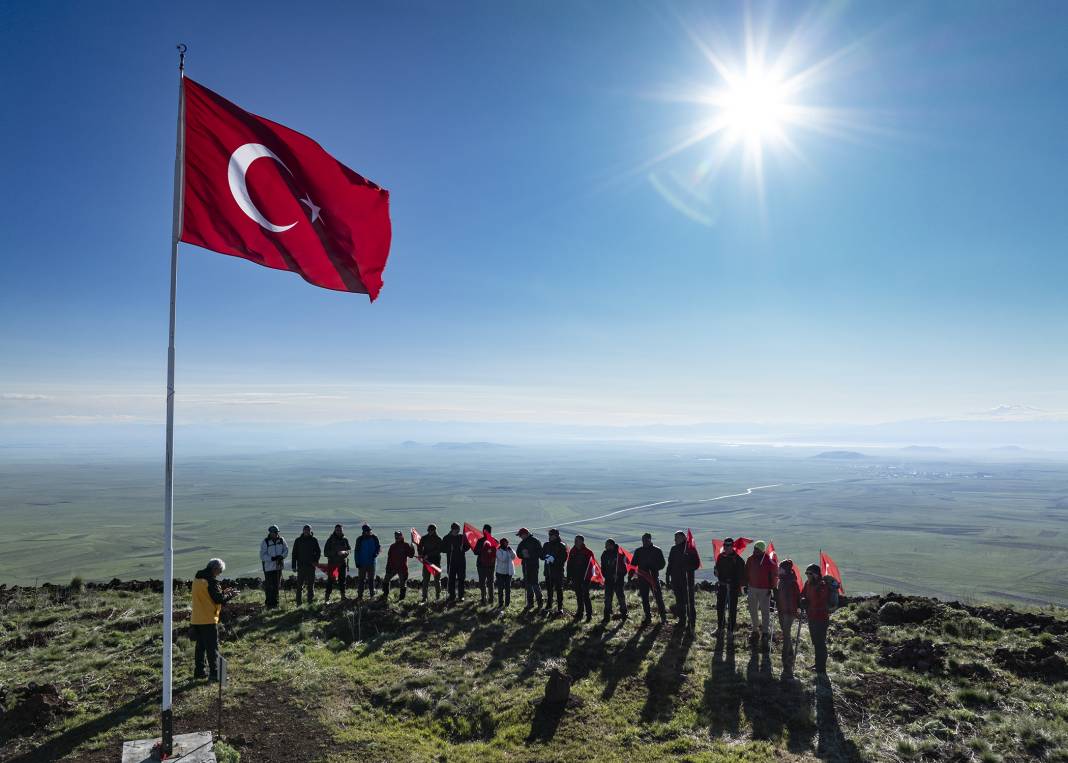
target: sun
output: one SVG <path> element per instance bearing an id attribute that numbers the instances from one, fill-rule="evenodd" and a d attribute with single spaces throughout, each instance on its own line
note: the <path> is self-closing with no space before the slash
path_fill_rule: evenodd
<path id="1" fill-rule="evenodd" d="M 789 102 L 782 82 L 778 81 L 768 72 L 756 70 L 739 77 L 731 76 L 719 98 L 717 119 L 722 121 L 729 140 L 744 142 L 748 144 L 760 143 L 784 137 L 784 128 L 789 118 Z"/>

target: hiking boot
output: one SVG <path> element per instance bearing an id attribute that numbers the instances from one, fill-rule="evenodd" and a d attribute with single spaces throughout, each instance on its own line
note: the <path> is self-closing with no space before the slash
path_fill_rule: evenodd
<path id="1" fill-rule="evenodd" d="M 643 628 L 651 625 L 652 621 L 649 616 L 645 616 L 640 623 L 639 627 Z"/>
<path id="2" fill-rule="evenodd" d="M 588 623 L 592 622 L 592 614 L 587 614 L 585 617 L 585 622 Z"/>
<path id="3" fill-rule="evenodd" d="M 577 612 L 573 615 L 572 619 L 577 622 L 581 620 L 583 616 L 582 612 L 580 611 L 581 612 Z"/>
<path id="4" fill-rule="evenodd" d="M 202 670 L 196 670 L 193 675 L 193 680 L 201 680 L 205 678 L 207 674 Z"/>

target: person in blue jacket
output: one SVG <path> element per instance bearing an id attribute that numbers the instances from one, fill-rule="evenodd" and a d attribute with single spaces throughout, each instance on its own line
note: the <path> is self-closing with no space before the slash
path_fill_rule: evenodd
<path id="1" fill-rule="evenodd" d="M 375 561 L 381 550 L 381 544 L 369 525 L 363 524 L 361 535 L 356 539 L 354 556 L 358 572 L 357 591 L 357 598 L 362 599 L 366 582 L 371 599 L 375 594 Z"/>

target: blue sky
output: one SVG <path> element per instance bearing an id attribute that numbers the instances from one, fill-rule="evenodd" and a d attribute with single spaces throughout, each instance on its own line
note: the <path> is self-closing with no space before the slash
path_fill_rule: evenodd
<path id="1" fill-rule="evenodd" d="M 319 421 L 407 418 L 542 422 L 873 421 L 970 414 L 1010 403 L 1049 417 L 1068 412 L 1068 261 L 1065 7 L 1059 3 L 863 3 L 805 7 L 798 4 L 521 3 L 185 4 L 7 3 L 0 12 L 4 76 L 0 336 L 0 423 L 150 422 L 162 420 L 176 84 L 176 42 L 189 44 L 188 74 L 242 106 L 314 137 L 338 159 L 391 190 L 394 244 L 379 301 L 317 289 L 293 276 L 187 246 L 181 251 L 178 338 L 178 418 L 186 423 Z M 835 133 L 787 127 L 798 154 L 766 150 L 761 195 L 739 152 L 702 182 L 704 224 L 667 202 L 656 181 L 691 175 L 713 149 L 707 142 L 651 163 L 684 136 L 704 108 L 665 96 L 715 86 L 719 77 L 695 40 L 730 59 L 743 51 L 747 16 L 774 58 L 792 37 L 799 68 L 834 57 L 803 101 L 848 117 Z"/>

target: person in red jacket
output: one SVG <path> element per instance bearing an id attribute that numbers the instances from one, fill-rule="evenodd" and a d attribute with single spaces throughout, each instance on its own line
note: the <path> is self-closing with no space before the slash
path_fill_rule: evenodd
<path id="1" fill-rule="evenodd" d="M 585 545 L 583 535 L 577 535 L 567 560 L 566 570 L 567 576 L 576 593 L 577 601 L 577 610 L 574 616 L 575 621 L 582 619 L 584 613 L 587 622 L 592 621 L 592 603 L 590 595 L 590 585 L 593 574 L 595 557 L 593 551 Z"/>
<path id="2" fill-rule="evenodd" d="M 784 665 L 788 663 L 793 654 L 793 642 L 791 638 L 792 626 L 798 615 L 800 593 L 794 571 L 794 566 L 792 560 L 783 560 L 779 566 L 777 588 L 775 597 L 776 601 L 776 606 L 780 627 L 783 637 L 783 658 Z"/>
<path id="3" fill-rule="evenodd" d="M 498 543 L 492 537 L 492 527 L 488 524 L 483 524 L 483 535 L 477 540 L 473 548 L 473 552 L 475 556 L 482 604 L 488 603 L 492 606 L 494 602 L 494 578 L 497 556 Z"/>
<path id="4" fill-rule="evenodd" d="M 826 673 L 827 653 L 827 632 L 829 623 L 831 588 L 821 576 L 820 566 L 815 563 L 806 567 L 806 580 L 801 596 L 800 609 L 808 614 L 808 628 L 815 652 L 815 673 L 822 675 Z"/>
<path id="5" fill-rule="evenodd" d="M 398 600 L 403 600 L 406 594 L 408 573 L 408 559 L 414 557 L 414 548 L 405 541 L 402 533 L 398 531 L 394 533 L 395 541 L 388 549 L 386 571 L 383 583 L 383 600 L 388 599 L 390 582 L 395 575 L 398 579 L 400 588 Z"/>
<path id="6" fill-rule="evenodd" d="M 761 649 L 769 652 L 772 636 L 770 613 L 771 600 L 778 583 L 778 568 L 765 552 L 767 543 L 759 539 L 754 545 L 754 551 L 746 562 L 746 590 L 752 628 L 750 639 L 755 644 L 759 639 Z"/>

